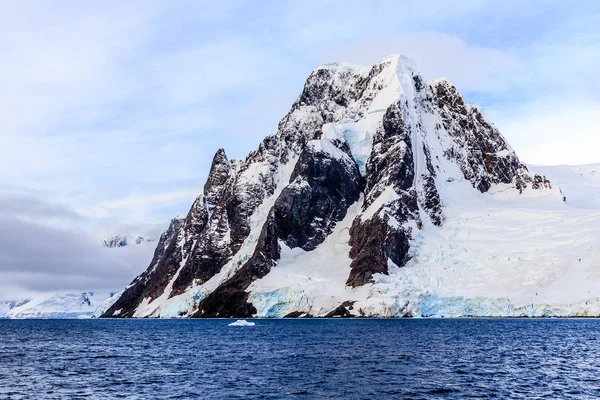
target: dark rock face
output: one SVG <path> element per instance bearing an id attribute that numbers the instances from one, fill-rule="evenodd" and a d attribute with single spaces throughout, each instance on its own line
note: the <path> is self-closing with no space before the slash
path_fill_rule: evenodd
<path id="1" fill-rule="evenodd" d="M 220 212 L 214 212 L 219 202 L 228 178 L 230 170 L 230 165 L 222 148 L 214 157 L 209 175 L 204 189 L 204 193 L 195 200 L 186 218 L 173 220 L 166 232 L 162 235 L 149 268 L 143 274 L 136 278 L 115 304 L 106 312 L 105 316 L 131 317 L 143 299 L 154 300 L 163 294 L 168 284 L 174 279 L 172 295 L 182 293 L 196 277 L 196 272 L 201 271 L 198 278 L 215 271 L 201 267 L 202 262 L 211 266 L 226 259 L 230 254 L 229 249 L 216 239 L 221 238 L 225 235 Z M 204 257 L 208 252 L 213 259 L 209 264 Z M 211 232 L 215 235 L 210 241 L 205 239 Z M 203 244 L 208 248 L 201 247 L 199 252 L 198 243 Z M 115 316 L 117 309 L 122 311 Z M 207 225 L 213 229 L 206 230 Z"/>
<path id="2" fill-rule="evenodd" d="M 426 144 L 423 144 L 423 154 L 425 155 L 427 171 L 421 175 L 423 189 L 419 197 L 419 203 L 421 207 L 428 215 L 432 223 L 437 226 L 441 226 L 443 221 L 443 212 L 440 198 L 435 181 L 437 174 L 435 169 L 432 163 L 430 151 Z"/>
<path id="3" fill-rule="evenodd" d="M 266 197 L 272 194 L 275 188 L 273 179 L 279 160 L 278 140 L 271 136 L 264 139 L 258 149 L 250 154 L 244 162 L 230 163 L 222 149 L 215 154 L 203 194 L 197 198 L 185 219 L 178 222 L 177 232 L 172 232 L 175 227 L 168 229 L 169 234 L 163 238 L 156 249 L 163 249 L 157 254 L 148 270 L 134 280 L 130 286 L 116 303 L 103 315 L 108 317 L 113 316 L 115 311 L 121 310 L 118 316 L 132 316 L 143 300 L 147 299 L 151 302 L 163 294 L 169 282 L 173 281 L 169 298 L 184 293 L 191 285 L 204 283 L 217 273 L 231 258 L 237 252 L 250 231 L 249 218 Z M 260 173 L 258 179 L 254 179 L 254 170 L 257 166 Z"/>
<path id="4" fill-rule="evenodd" d="M 217 204 L 221 196 L 222 189 L 226 183 L 230 173 L 231 167 L 230 163 L 223 149 L 219 149 L 215 155 L 212 162 L 210 172 L 207 180 L 204 186 L 204 195 L 205 201 L 208 205 L 208 211 L 210 212 Z"/>
<path id="5" fill-rule="evenodd" d="M 198 307 L 198 311 L 192 316 L 198 318 L 231 317 L 250 317 L 257 312 L 254 306 L 247 301 L 248 297 L 246 290 L 252 282 L 265 276 L 276 263 L 280 256 L 280 249 L 277 234 L 277 223 L 271 211 L 262 230 L 255 250 L 252 256 L 243 267 L 236 272 L 234 276 L 201 301 Z"/>
<path id="6" fill-rule="evenodd" d="M 308 78 L 301 94 L 293 105 L 290 112 L 280 122 L 278 128 L 278 137 L 284 145 L 281 157 L 281 162 L 287 162 L 290 153 L 301 154 L 309 140 L 319 139 L 323 125 L 334 121 L 347 111 L 347 105 L 359 98 L 363 93 L 367 83 L 366 78 L 358 72 L 343 68 L 323 67 L 315 70 Z"/>
<path id="7" fill-rule="evenodd" d="M 355 219 L 350 230 L 350 243 L 351 271 L 346 285 L 354 287 L 363 285 L 372 281 L 372 275 L 376 273 L 388 274 L 388 258 L 398 266 L 403 266 L 408 260 L 409 239 L 412 235 L 410 230 L 400 226 L 411 218 L 421 225 L 416 198 L 416 193 L 413 188 L 415 177 L 411 139 L 408 134 L 398 105 L 394 104 L 387 109 L 383 118 L 382 126 L 377 132 L 373 139 L 372 153 L 367 164 L 367 181 L 363 209 L 367 210 L 387 188 L 391 187 L 399 198 L 391 201 L 387 206 L 381 206 L 370 219 L 363 221 L 360 216 Z"/>
<path id="8" fill-rule="evenodd" d="M 371 283 L 373 274 L 377 273 L 388 274 L 388 259 L 401 268 L 410 260 L 408 253 L 410 246 L 409 241 L 412 236 L 412 228 L 401 226 L 411 218 L 414 218 L 417 206 L 415 197 L 406 196 L 402 199 L 391 202 L 386 210 L 382 208 L 370 219 L 363 221 L 358 216 L 354 221 L 350 230 L 350 237 L 349 244 L 351 248 L 349 256 L 352 258 L 350 274 L 346 284 L 352 287 L 362 286 L 367 283 Z"/>
<path id="9" fill-rule="evenodd" d="M 301 311 L 294 311 L 284 316 L 284 318 L 310 318 L 311 316 Z"/>
<path id="10" fill-rule="evenodd" d="M 231 258 L 239 249 L 250 232 L 250 217 L 265 198 L 273 194 L 275 188 L 274 175 L 279 164 L 279 141 L 275 136 L 269 136 L 262 141 L 258 149 L 250 154 L 244 162 L 236 162 L 233 167 L 222 150 L 218 151 L 214 158 L 208 180 L 204 189 L 204 207 L 208 214 L 208 221 L 193 238 L 193 246 L 173 286 L 171 297 L 184 293 L 193 284 L 203 284 L 215 275 Z M 254 176 L 254 168 L 259 173 Z"/>
<path id="11" fill-rule="evenodd" d="M 204 188 L 203 196 L 197 199 L 188 216 L 184 230 L 189 234 L 189 238 L 184 245 L 184 252 L 187 256 L 182 262 L 181 268 L 177 277 L 173 283 L 171 297 L 182 293 L 195 281 L 204 282 L 214 275 L 219 270 L 221 266 L 229 260 L 232 254 L 229 237 L 229 222 L 226 210 L 223 206 L 223 200 L 227 194 L 231 169 L 231 165 L 223 149 L 219 149 L 213 159 L 208 178 Z M 203 218 L 196 218 L 199 214 Z"/>
<path id="12" fill-rule="evenodd" d="M 372 150 L 366 166 L 367 172 L 367 179 L 365 191 L 365 203 L 363 207 L 365 209 L 373 203 L 386 187 L 392 186 L 397 193 L 402 193 L 413 187 L 415 175 L 412 146 L 410 134 L 406 129 L 405 124 L 398 105 L 393 103 L 387 110 L 383 118 L 382 125 L 373 138 Z"/>
<path id="13" fill-rule="evenodd" d="M 348 207 L 359 199 L 361 190 L 359 169 L 348 154 L 344 163 L 332 158 L 327 154 L 307 148 L 300 156 L 290 179 L 291 183 L 282 192 L 275 204 L 274 211 L 278 226 L 279 235 L 289 248 L 299 247 L 308 251 L 315 249 L 330 234 L 336 223 L 344 218 Z"/>
<path id="14" fill-rule="evenodd" d="M 432 100 L 441 115 L 444 127 L 455 140 L 455 144 L 445 151 L 446 157 L 457 162 L 466 179 L 472 182 L 473 186 L 482 192 L 486 192 L 490 189 L 491 185 L 500 183 L 511 184 L 521 170 L 527 170 L 510 148 L 498 130 L 489 124 L 478 107 L 467 108 L 464 101 L 454 86 L 443 79 L 431 85 Z"/>
<path id="15" fill-rule="evenodd" d="M 384 248 L 384 244 L 386 240 L 387 224 L 378 215 L 373 218 L 364 222 L 358 219 L 354 222 L 350 230 L 350 239 L 349 243 L 351 247 L 350 256 L 352 261 L 350 274 L 346 284 L 353 287 L 360 286 L 372 281 L 372 274 L 377 273 L 388 274 L 388 260 Z"/>
<path id="16" fill-rule="evenodd" d="M 334 85 L 333 74 L 331 70 L 327 69 L 318 69 L 309 76 L 306 83 L 303 91 L 298 100 L 299 103 L 305 105 L 317 105 L 325 100 L 330 100 L 343 107 L 347 106 L 348 99 L 343 90 L 343 86 L 338 86 Z M 350 74 L 345 74 L 346 79 Z"/>
<path id="17" fill-rule="evenodd" d="M 189 252 L 189 255 L 174 282 L 171 297 L 182 293 L 195 281 L 198 283 L 204 283 L 220 270 L 221 266 L 225 264 L 232 256 L 232 252 L 230 248 L 230 243 L 228 239 L 229 227 L 227 216 L 222 207 L 218 207 L 210 216 L 205 229 L 199 233 L 192 243 L 192 247 Z"/>
<path id="18" fill-rule="evenodd" d="M 181 256 L 181 252 L 176 249 L 175 244 L 179 233 L 183 225 L 184 221 L 176 218 L 172 220 L 167 230 L 162 234 L 154 254 L 153 259 L 148 269 L 134 280 L 129 287 L 105 314 L 108 317 L 117 317 L 122 318 L 133 317 L 137 307 L 143 298 L 157 298 L 174 275 L 176 271 L 175 267 L 180 262 Z"/>
<path id="19" fill-rule="evenodd" d="M 353 306 L 354 302 L 350 301 L 347 301 L 342 304 L 326 315 L 325 314 L 325 318 L 351 318 L 355 316 L 351 313 L 351 310 L 353 310 Z"/>
<path id="20" fill-rule="evenodd" d="M 553 187 L 551 183 L 545 176 L 541 176 L 537 174 L 535 174 L 533 179 L 532 186 L 533 189 L 541 189 L 545 188 L 549 189 Z"/>
<path id="21" fill-rule="evenodd" d="M 353 101 L 361 97 L 365 89 L 368 82 L 383 70 L 376 68 L 370 72 L 369 76 L 357 79 L 356 72 L 343 68 L 326 68 L 319 68 L 312 73 L 307 80 L 303 90 L 293 108 L 304 106 L 312 106 L 321 107 L 325 104 L 326 115 L 331 114 L 331 111 L 335 109 L 335 105 L 342 107 L 346 107 Z"/>
<path id="22" fill-rule="evenodd" d="M 299 247 L 307 251 L 312 250 L 322 243 L 331 232 L 336 223 L 344 218 L 348 207 L 358 200 L 361 188 L 358 168 L 348 155 L 340 160 L 325 152 L 316 151 L 309 146 L 299 157 L 290 179 L 291 183 L 283 189 L 270 212 L 252 256 L 244 266 L 236 272 L 234 276 L 201 301 L 194 317 L 250 317 L 257 312 L 253 305 L 248 302 L 248 294 L 246 290 L 252 282 L 265 276 L 276 264 L 280 257 L 280 247 L 278 241 L 282 240 L 289 248 Z"/>
<path id="23" fill-rule="evenodd" d="M 251 152 L 244 162 L 240 164 L 238 172 L 231 180 L 231 185 L 227 189 L 222 202 L 226 210 L 229 221 L 232 253 L 236 253 L 243 242 L 251 231 L 249 219 L 256 209 L 266 197 L 273 195 L 276 184 L 274 176 L 280 164 L 280 158 L 288 151 L 281 147 L 282 143 L 275 136 L 269 136 L 261 142 L 258 150 Z"/>

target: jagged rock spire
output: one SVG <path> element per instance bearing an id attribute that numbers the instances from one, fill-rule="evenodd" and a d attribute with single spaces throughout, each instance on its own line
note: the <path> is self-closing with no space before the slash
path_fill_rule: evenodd
<path id="1" fill-rule="evenodd" d="M 213 159 L 208 177 L 204 187 L 204 196 L 208 199 L 213 197 L 218 194 L 219 189 L 224 185 L 228 178 L 231 167 L 230 163 L 225 153 L 225 150 L 221 148 L 216 153 Z"/>

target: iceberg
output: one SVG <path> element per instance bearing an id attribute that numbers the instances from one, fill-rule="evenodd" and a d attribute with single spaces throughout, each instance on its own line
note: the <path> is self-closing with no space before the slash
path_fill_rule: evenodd
<path id="1" fill-rule="evenodd" d="M 246 320 L 236 320 L 236 321 L 229 324 L 228 326 L 255 326 L 255 324 L 254 322 L 250 322 Z"/>

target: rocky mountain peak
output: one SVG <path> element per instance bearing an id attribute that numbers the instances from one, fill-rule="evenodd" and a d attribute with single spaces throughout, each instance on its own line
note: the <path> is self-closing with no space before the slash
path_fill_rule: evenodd
<path id="1" fill-rule="evenodd" d="M 218 193 L 219 189 L 227 180 L 231 167 L 230 163 L 225 153 L 225 150 L 221 148 L 216 153 L 213 159 L 208 177 L 204 187 L 204 195 L 206 198 L 210 198 Z"/>
<path id="2" fill-rule="evenodd" d="M 530 174 L 496 128 L 485 117 L 479 108 L 468 105 L 452 84 L 442 79 L 426 82 L 418 72 L 414 63 L 404 56 L 393 55 L 369 67 L 338 63 L 322 65 L 310 74 L 299 97 L 279 124 L 277 134 L 266 137 L 245 160 L 231 163 L 222 149 L 215 154 L 203 193 L 196 199 L 184 221 L 174 221 L 159 242 L 155 256 L 148 270 L 138 277 L 104 315 L 130 317 L 152 316 L 239 317 L 274 313 L 279 316 L 295 313 L 352 313 L 339 308 L 376 283 L 376 279 L 404 266 L 412 260 L 422 229 L 439 229 L 446 219 L 445 196 L 457 185 L 472 197 L 489 192 L 494 188 L 521 193 L 525 191 L 553 191 L 547 179 Z M 326 260 L 334 254 L 339 294 L 329 309 L 317 307 L 323 294 L 302 291 L 304 286 L 311 287 L 311 279 L 289 282 L 290 276 L 303 276 L 301 271 L 312 266 L 327 277 L 329 265 Z M 296 264 L 296 258 L 321 253 L 324 258 Z M 286 278 L 277 282 L 272 277 L 293 266 Z"/>

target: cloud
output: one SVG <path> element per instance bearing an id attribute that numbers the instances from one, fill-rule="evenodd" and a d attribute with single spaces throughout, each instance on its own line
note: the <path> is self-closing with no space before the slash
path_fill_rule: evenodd
<path id="1" fill-rule="evenodd" d="M 215 35 L 214 30 L 224 25 L 235 26 L 230 20 L 239 13 L 238 7 L 253 8 L 233 0 L 209 6 L 193 2 L 179 2 L 176 8 L 157 2 L 108 3 L 105 8 L 75 3 L 56 12 L 45 7 L 24 7 L 16 3 L 7 4 L 0 18 L 0 49 L 5 57 L 0 69 L 0 168 L 3 172 L 1 180 L 43 190 L 76 209 L 96 208 L 145 193 L 181 192 L 192 186 L 202 186 L 214 152 L 228 140 L 230 154 L 243 156 L 267 134 L 272 132 L 283 113 L 266 117 L 258 111 L 246 112 L 245 107 L 277 92 L 279 88 L 269 86 L 265 81 L 277 76 L 284 62 L 277 50 L 266 46 L 259 40 L 227 30 Z M 133 215 L 137 218 L 170 218 L 161 202 L 147 203 Z M 189 207 L 181 202 L 176 214 Z"/>
<path id="2" fill-rule="evenodd" d="M 540 165 L 556 165 L 557 161 L 562 164 L 579 164 L 596 163 L 600 161 L 597 150 L 600 146 L 600 122 L 597 117 L 600 113 L 600 102 L 596 103 L 585 100 L 573 98 L 530 103 L 516 110 L 512 109 L 492 110 L 488 114 L 512 145 L 516 148 L 521 159 L 528 163 Z"/>
<path id="3" fill-rule="evenodd" d="M 454 83 L 470 103 L 480 103 L 524 161 L 542 165 L 594 163 L 600 160 L 594 149 L 600 144 L 597 133 L 600 129 L 597 116 L 600 111 L 600 77 L 592 66 L 600 65 L 600 54 L 597 50 L 600 43 L 600 33 L 594 28 L 600 20 L 600 13 L 575 18 L 551 31 L 537 36 L 530 41 L 508 48 L 487 47 L 464 40 L 452 34 L 437 32 L 414 33 L 367 38 L 340 50 L 339 58 L 367 65 L 395 50 L 408 55 L 417 63 L 422 74 L 428 78 L 445 76 Z"/>
<path id="4" fill-rule="evenodd" d="M 356 0 L 346 1 L 342 8 L 336 0 L 323 1 L 275 3 L 270 13 L 266 15 L 264 23 L 277 27 L 294 48 L 298 46 L 302 48 L 308 47 L 323 56 L 323 47 L 330 49 L 332 44 L 339 46 L 349 42 L 356 42 L 363 38 L 418 31 L 429 30 L 436 26 L 444 25 L 454 22 L 464 22 L 465 17 L 484 8 L 490 2 L 486 0 L 456 1 L 451 3 L 443 0 L 424 0 L 416 2 L 388 0 L 378 1 L 364 1 Z M 385 55 L 399 52 L 394 51 Z"/>
<path id="5" fill-rule="evenodd" d="M 165 223 L 127 223 L 124 219 L 110 223 L 83 215 L 63 203 L 44 197 L 44 193 L 17 185 L 0 185 L 0 299 L 16 299 L 33 296 L 37 292 L 55 292 L 105 290 L 119 290 L 147 267 L 151 259 L 156 242 L 108 250 L 102 246 L 102 240 L 115 234 L 128 235 L 141 235 L 145 237 L 158 239 L 161 231 L 165 229 Z M 165 195 L 163 199 L 155 198 L 150 201 L 168 200 Z"/>
<path id="6" fill-rule="evenodd" d="M 519 73 L 524 67 L 523 63 L 516 57 L 508 52 L 469 44 L 465 41 L 453 35 L 437 32 L 423 32 L 377 37 L 371 37 L 360 41 L 345 49 L 338 55 L 339 59 L 363 65 L 371 65 L 388 55 L 398 53 L 406 55 L 416 63 L 420 71 L 427 79 L 446 77 L 462 90 L 467 91 L 501 91 L 509 88 L 511 75 Z"/>
<path id="7" fill-rule="evenodd" d="M 47 202 L 40 199 L 24 195 L 3 195 L 0 191 L 0 216 L 10 216 L 17 219 L 58 220 L 64 219 L 71 220 L 81 220 L 83 216 L 62 204 L 53 202 Z"/>
<path id="8" fill-rule="evenodd" d="M 158 208 L 166 208 L 171 206 L 184 204 L 190 206 L 196 197 L 201 193 L 201 189 L 196 187 L 179 190 L 143 195 L 130 196 L 116 200 L 106 202 L 85 212 L 88 214 L 98 216 L 108 216 L 115 213 L 121 214 L 125 213 L 140 217 L 147 215 L 148 211 Z"/>
<path id="9" fill-rule="evenodd" d="M 0 217 L 0 283 L 0 292 L 4 298 L 9 293 L 55 292 L 102 290 L 116 290 L 122 287 L 148 266 L 154 247 L 153 243 L 116 249 L 108 249 L 101 247 L 100 242 L 80 231 L 45 225 L 34 222 Z"/>

